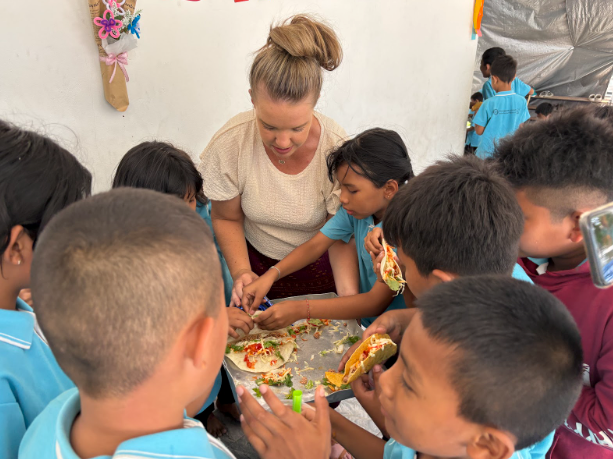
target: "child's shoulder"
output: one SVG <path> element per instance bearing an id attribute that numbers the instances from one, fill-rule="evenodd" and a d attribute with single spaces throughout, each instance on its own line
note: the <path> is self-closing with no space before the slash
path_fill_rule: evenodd
<path id="1" fill-rule="evenodd" d="M 36 418 L 27 431 L 21 443 L 19 454 L 19 459 L 56 459 L 56 447 L 64 450 L 70 445 L 69 440 L 72 422 L 80 410 L 80 400 L 77 388 L 73 388 L 64 392 L 51 402 Z M 57 435 L 62 432 L 64 433 L 63 438 Z M 73 418 L 67 422 L 65 420 L 71 416 Z M 65 455 L 62 457 L 69 457 Z"/>

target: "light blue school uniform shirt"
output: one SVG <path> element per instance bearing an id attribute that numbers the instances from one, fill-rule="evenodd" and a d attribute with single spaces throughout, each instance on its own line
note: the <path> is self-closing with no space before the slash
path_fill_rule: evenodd
<path id="1" fill-rule="evenodd" d="M 509 459 L 544 459 L 553 442 L 554 432 L 551 432 L 546 438 L 532 446 L 515 452 Z M 417 452 L 405 446 L 404 446 L 392 439 L 390 439 L 386 444 L 384 450 L 384 459 L 417 459 Z"/>
<path id="2" fill-rule="evenodd" d="M 233 454 L 224 446 L 222 442 L 207 434 L 201 422 L 185 417 L 182 428 L 134 438 L 125 441 L 119 445 L 112 456 L 99 456 L 95 459 L 128 458 L 151 459 L 174 458 L 209 459 L 230 459 L 234 458 Z M 40 415 L 28 430 L 19 449 L 19 459 L 80 459 L 73 450 L 70 441 L 70 435 L 72 426 L 76 417 L 80 411 L 80 398 L 77 388 L 66 392 L 53 401 Z"/>
<path id="3" fill-rule="evenodd" d="M 0 459 L 16 459 L 19 445 L 26 430 L 43 409 L 54 399 L 63 392 L 75 386 L 70 379 L 66 376 L 57 363 L 38 325 L 32 309 L 18 297 L 16 306 L 17 310 L 0 310 Z"/>
<path id="4" fill-rule="evenodd" d="M 532 88 L 518 78 L 515 78 L 512 82 L 512 91 L 517 94 L 523 97 L 527 96 Z M 483 96 L 484 101 L 496 95 L 496 93 L 493 88 L 491 84 L 491 78 L 484 83 L 481 91 Z"/>
<path id="5" fill-rule="evenodd" d="M 375 227 L 381 227 L 381 223 L 374 225 L 374 220 L 372 216 L 360 220 L 348 215 L 345 209 L 341 207 L 338 211 L 324 226 L 320 231 L 329 238 L 335 240 L 344 240 L 347 244 L 353 235 L 355 238 L 359 264 L 360 286 L 360 293 L 365 293 L 371 290 L 377 279 L 370 255 L 364 246 L 364 239 L 370 230 Z M 392 303 L 388 306 L 387 311 L 394 309 L 402 309 L 406 307 L 402 295 L 398 295 L 393 299 Z M 361 324 L 368 327 L 377 317 L 361 318 Z"/>
<path id="6" fill-rule="evenodd" d="M 224 284 L 224 293 L 226 305 L 227 307 L 231 300 L 232 289 L 233 285 L 233 280 L 226 262 L 225 259 L 217 242 L 213 228 L 212 221 L 210 213 L 211 209 L 211 203 L 204 204 L 197 202 L 196 210 L 201 217 L 205 220 L 213 234 L 215 244 L 221 266 L 222 277 Z"/>
<path id="7" fill-rule="evenodd" d="M 516 263 L 513 270 L 512 275 L 513 278 L 524 281 L 530 283 L 534 284 L 533 283 L 532 279 L 530 278 L 522 267 L 522 266 L 517 263 Z"/>
<path id="8" fill-rule="evenodd" d="M 473 130 L 474 131 L 471 131 L 467 134 L 466 145 L 477 148 L 479 145 L 481 140 L 481 136 L 479 135 Z M 469 110 L 469 115 L 473 115 L 476 113 L 472 110 Z M 474 118 L 473 120 L 470 124 L 474 126 Z"/>
<path id="9" fill-rule="evenodd" d="M 484 101 L 473 120 L 473 124 L 485 127 L 480 144 L 475 153 L 480 158 L 485 159 L 493 154 L 495 143 L 504 137 L 514 133 L 521 124 L 530 118 L 527 105 L 526 100 L 512 91 L 504 91 L 485 101 Z"/>

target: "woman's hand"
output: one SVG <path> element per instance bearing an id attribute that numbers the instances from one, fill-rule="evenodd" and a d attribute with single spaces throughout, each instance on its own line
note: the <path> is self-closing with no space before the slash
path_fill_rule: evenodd
<path id="1" fill-rule="evenodd" d="M 303 301 L 285 301 L 274 305 L 254 318 L 254 322 L 258 324 L 259 327 L 265 330 L 274 330 L 286 327 L 298 320 L 306 317 L 306 307 Z"/>
<path id="2" fill-rule="evenodd" d="M 238 329 L 241 329 L 247 335 L 254 327 L 254 323 L 251 317 L 246 313 L 242 310 L 236 307 L 228 307 L 227 310 L 229 322 L 228 335 L 236 339 L 241 338 L 237 332 Z"/>
<path id="3" fill-rule="evenodd" d="M 383 230 L 379 227 L 374 227 L 366 236 L 364 239 L 364 246 L 368 253 L 372 252 L 376 255 L 383 251 L 383 247 L 381 243 L 383 236 Z"/>
<path id="4" fill-rule="evenodd" d="M 241 411 L 241 424 L 246 436 L 262 459 L 274 459 L 282 457 L 289 459 L 300 459 L 305 457 L 305 452 L 308 451 L 308 457 L 315 459 L 326 459 L 330 458 L 331 442 L 331 426 L 327 401 L 324 394 L 323 386 L 317 387 L 315 395 L 315 413 L 307 416 L 296 413 L 289 407 L 283 404 L 266 385 L 261 385 L 260 391 L 265 401 L 271 409 L 271 413 L 267 412 L 248 392 L 243 386 L 237 386 L 237 393 Z"/>
<path id="5" fill-rule="evenodd" d="M 260 276 L 249 270 L 240 270 L 234 277 L 234 283 L 232 293 L 231 301 L 229 307 L 235 306 L 237 307 L 241 306 L 241 301 L 243 294 L 243 290 L 245 286 L 250 284 Z"/>
<path id="6" fill-rule="evenodd" d="M 241 303 L 245 311 L 249 311 L 250 314 L 254 314 L 262 302 L 264 297 L 267 294 L 277 278 L 278 272 L 271 268 L 270 270 L 252 282 L 243 286 L 241 298 Z"/>

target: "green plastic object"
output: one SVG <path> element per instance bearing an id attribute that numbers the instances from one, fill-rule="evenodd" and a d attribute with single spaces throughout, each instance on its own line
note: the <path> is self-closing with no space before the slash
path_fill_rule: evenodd
<path id="1" fill-rule="evenodd" d="M 302 397 L 302 391 L 300 390 L 294 390 L 293 395 L 293 410 L 297 413 L 301 413 Z"/>

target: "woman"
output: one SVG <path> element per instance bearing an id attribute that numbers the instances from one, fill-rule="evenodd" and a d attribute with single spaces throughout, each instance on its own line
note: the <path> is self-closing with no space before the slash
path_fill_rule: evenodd
<path id="1" fill-rule="evenodd" d="M 332 72 L 342 60 L 341 45 L 332 29 L 306 16 L 298 15 L 282 25 L 271 28 L 266 45 L 258 51 L 250 71 L 250 94 L 254 109 L 236 116 L 217 132 L 202 154 L 199 169 L 204 179 L 204 192 L 211 201 L 213 226 L 234 281 L 232 304 L 239 305 L 243 287 L 268 270 L 295 248 L 310 239 L 339 208 L 339 187 L 327 178 L 326 157 L 346 136 L 345 131 L 332 120 L 314 111 L 321 89 L 324 69 Z M 358 276 L 355 249 L 341 242 L 330 249 L 331 257 L 326 254 L 312 264 L 277 283 L 269 296 L 274 298 L 335 291 L 342 295 L 358 294 Z"/>

